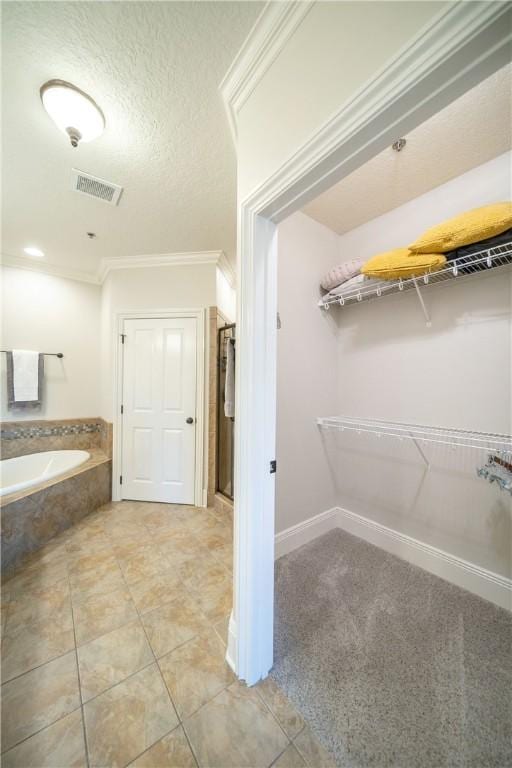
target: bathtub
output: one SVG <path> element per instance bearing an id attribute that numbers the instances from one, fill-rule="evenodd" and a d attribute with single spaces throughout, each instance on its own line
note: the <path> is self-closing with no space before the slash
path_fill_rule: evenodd
<path id="1" fill-rule="evenodd" d="M 90 454 L 83 450 L 57 450 L 31 454 L 0 461 L 0 497 L 20 490 L 32 487 L 61 475 L 82 464 L 90 458 Z"/>

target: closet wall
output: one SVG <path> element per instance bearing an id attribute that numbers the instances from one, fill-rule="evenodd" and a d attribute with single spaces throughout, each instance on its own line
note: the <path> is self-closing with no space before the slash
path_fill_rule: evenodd
<path id="1" fill-rule="evenodd" d="M 277 418 L 276 531 L 279 532 L 335 506 L 337 502 L 335 475 L 331 470 L 315 420 L 320 413 L 337 413 L 337 328 L 334 314 L 320 311 L 316 305 L 319 297 L 318 277 L 338 260 L 338 235 L 301 213 L 296 213 L 278 227 L 278 307 L 281 325 L 277 335 Z"/>
<path id="2" fill-rule="evenodd" d="M 279 283 L 279 305 L 293 301 L 288 294 L 302 294 L 293 333 L 301 331 L 302 315 L 316 312 L 323 317 L 323 327 L 316 327 L 306 350 L 319 345 L 313 364 L 303 355 L 300 376 L 317 381 L 319 397 L 292 408 L 288 391 L 278 388 L 278 446 L 292 440 L 291 423 L 296 434 L 311 430 L 302 447 L 306 454 L 314 449 L 315 416 L 335 413 L 511 433 L 511 274 L 492 274 L 429 289 L 424 294 L 433 322 L 428 329 L 415 295 L 406 294 L 327 313 L 313 306 L 326 259 L 322 247 L 326 235 L 317 233 L 317 248 L 313 238 L 301 252 L 279 248 L 280 276 L 286 269 L 295 279 Z M 338 506 L 495 572 L 510 576 L 511 498 L 474 475 L 479 456 L 476 452 L 426 447 L 431 466 L 428 472 L 412 443 L 375 437 L 323 432 L 318 457 L 324 461 L 320 483 L 327 477 L 334 478 Z M 510 154 L 502 156 L 338 238 L 338 262 L 407 244 L 427 227 L 465 209 L 510 197 Z M 319 513 L 318 505 L 291 505 L 282 490 L 295 482 L 315 486 L 314 468 L 302 479 L 301 464 L 285 478 L 286 463 L 278 469 L 277 532 Z M 292 226 L 300 240 L 297 222 L 292 218 L 278 229 L 288 228 L 287 238 L 292 239 Z M 279 337 L 278 371 L 285 365 L 283 346 Z M 303 256 L 310 261 L 311 273 L 298 263 Z M 332 399 L 332 381 L 336 390 L 335 404 Z M 336 339 L 333 344 L 333 322 L 336 326 Z M 310 286 L 302 285 L 310 277 Z"/>

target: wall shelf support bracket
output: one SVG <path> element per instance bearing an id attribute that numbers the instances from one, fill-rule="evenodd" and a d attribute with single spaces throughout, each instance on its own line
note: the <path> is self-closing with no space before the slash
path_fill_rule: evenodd
<path id="1" fill-rule="evenodd" d="M 412 434 L 413 433 L 409 433 L 427 469 L 430 467 L 429 461 L 428 460 L 425 454 L 418 441 Z"/>
<path id="2" fill-rule="evenodd" d="M 427 309 L 421 292 L 416 279 L 413 280 L 415 290 L 419 300 L 425 319 L 427 327 L 431 327 L 432 323 L 431 324 L 431 319 Z"/>

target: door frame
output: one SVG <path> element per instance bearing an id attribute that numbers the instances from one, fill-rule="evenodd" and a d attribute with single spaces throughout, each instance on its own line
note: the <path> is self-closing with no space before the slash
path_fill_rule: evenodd
<path id="1" fill-rule="evenodd" d="M 124 352 L 121 338 L 125 320 L 136 319 L 169 319 L 190 318 L 196 320 L 196 435 L 194 497 L 194 506 L 206 506 L 207 468 L 207 441 L 205 437 L 205 426 L 208 422 L 208 415 L 205 411 L 208 406 L 207 398 L 205 397 L 206 343 L 207 328 L 205 307 L 191 309 L 171 309 L 116 313 L 114 345 L 114 415 L 113 419 L 112 496 L 113 501 L 122 501 L 122 487 L 120 481 L 122 466 L 122 420 L 120 412 L 123 394 L 123 378 Z"/>
<path id="2" fill-rule="evenodd" d="M 269 464 L 275 457 L 276 431 L 276 316 L 277 312 L 276 225 L 391 144 L 397 138 L 417 126 L 509 61 L 510 34 L 507 23 L 512 14 L 506 3 L 458 3 L 442 8 L 439 14 L 400 51 L 270 177 L 238 204 L 237 334 L 235 447 L 234 604 L 229 626 L 227 659 L 239 678 L 250 685 L 267 676 L 273 664 L 275 475 L 270 473 Z"/>

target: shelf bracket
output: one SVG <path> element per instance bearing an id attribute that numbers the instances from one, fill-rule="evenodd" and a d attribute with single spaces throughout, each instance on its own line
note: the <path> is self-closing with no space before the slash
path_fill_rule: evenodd
<path id="1" fill-rule="evenodd" d="M 413 441 L 427 469 L 430 467 L 429 461 L 428 460 L 426 456 L 417 439 L 417 437 L 416 439 L 410 431 L 409 434 Z"/>
<path id="2" fill-rule="evenodd" d="M 425 304 L 419 287 L 416 279 L 413 279 L 413 283 L 420 303 L 425 319 L 427 327 L 431 327 L 432 323 L 431 324 L 431 319 Z"/>

